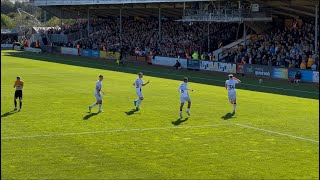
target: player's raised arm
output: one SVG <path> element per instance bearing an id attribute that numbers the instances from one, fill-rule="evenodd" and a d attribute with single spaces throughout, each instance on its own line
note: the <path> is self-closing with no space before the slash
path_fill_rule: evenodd
<path id="1" fill-rule="evenodd" d="M 241 82 L 238 78 L 234 77 L 232 78 L 237 81 L 238 81 L 239 84 Z"/>

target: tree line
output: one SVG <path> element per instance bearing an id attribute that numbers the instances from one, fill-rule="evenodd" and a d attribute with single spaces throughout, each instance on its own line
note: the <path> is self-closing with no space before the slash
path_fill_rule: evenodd
<path id="1" fill-rule="evenodd" d="M 14 2 L 14 3 L 8 0 L 1 0 L 1 29 L 19 29 L 20 26 L 27 27 L 31 28 L 29 27 L 35 26 L 28 20 L 32 20 L 27 15 L 23 14 L 19 15 L 18 8 L 28 13 L 33 15 L 35 17 L 41 22 L 41 26 L 47 26 L 51 27 L 58 26 L 60 25 L 61 21 L 58 17 L 54 16 L 51 14 L 40 8 L 35 6 L 32 4 L 28 2 L 20 2 L 18 1 Z M 76 22 L 74 21 L 76 20 L 64 20 L 63 22 L 67 24 Z"/>

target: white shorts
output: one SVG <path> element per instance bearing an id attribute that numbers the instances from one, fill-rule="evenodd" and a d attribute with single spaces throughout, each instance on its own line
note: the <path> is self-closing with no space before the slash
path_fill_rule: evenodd
<path id="1" fill-rule="evenodd" d="M 98 96 L 100 95 L 96 94 L 95 95 L 97 101 L 102 101 L 102 95 Z"/>
<path id="2" fill-rule="evenodd" d="M 139 98 L 142 97 L 143 97 L 141 89 L 136 89 L 136 93 Z"/>
<path id="3" fill-rule="evenodd" d="M 186 102 L 184 101 L 190 102 L 191 100 L 189 96 L 180 96 L 180 102 L 182 103 Z"/>
<path id="4" fill-rule="evenodd" d="M 236 100 L 236 91 L 228 91 L 228 97 L 229 101 L 232 101 Z"/>

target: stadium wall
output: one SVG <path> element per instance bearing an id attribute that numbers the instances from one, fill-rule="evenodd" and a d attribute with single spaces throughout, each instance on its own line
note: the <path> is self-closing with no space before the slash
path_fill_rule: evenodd
<path id="1" fill-rule="evenodd" d="M 1 49 L 7 49 L 5 50 L 12 49 L 13 49 L 13 44 L 1 44 Z"/>
<path id="2" fill-rule="evenodd" d="M 262 78 L 266 78 L 279 79 L 289 80 L 293 78 L 297 71 L 301 72 L 302 75 L 301 82 L 319 83 L 319 71 L 305 70 L 297 69 L 289 68 L 291 69 L 284 68 L 261 65 L 251 64 L 227 63 L 223 62 L 211 61 L 207 61 L 187 59 L 176 58 L 156 56 L 152 58 L 135 56 L 127 56 L 131 61 L 135 60 L 153 64 L 158 65 L 173 67 L 177 59 L 181 64 L 182 68 L 193 70 L 209 71 L 227 73 L 233 73 L 249 75 L 256 77 Z M 120 53 L 118 52 L 81 49 L 79 53 L 83 56 L 103 59 L 110 60 L 116 60 L 120 58 Z M 64 54 L 69 55 L 74 55 L 78 56 L 78 49 L 75 48 L 43 46 L 43 52 Z M 39 49 L 33 48 L 26 48 L 25 51 L 34 52 L 39 52 Z M 151 62 L 147 60 L 151 58 Z"/>

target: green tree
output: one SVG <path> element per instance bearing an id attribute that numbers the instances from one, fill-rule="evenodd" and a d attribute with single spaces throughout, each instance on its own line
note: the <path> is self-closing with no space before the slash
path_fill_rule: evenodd
<path id="1" fill-rule="evenodd" d="M 14 18 L 19 15 L 19 14 L 15 12 L 11 12 L 7 14 L 6 15 L 13 19 Z"/>
<path id="2" fill-rule="evenodd" d="M 8 14 L 8 13 L 16 11 L 16 10 L 13 3 L 11 1 L 7 0 L 1 0 L 1 14 Z"/>
<path id="3" fill-rule="evenodd" d="M 1 14 L 1 29 L 11 29 L 15 28 L 15 23 L 14 23 L 13 19 L 8 16 L 4 14 Z"/>
<path id="4" fill-rule="evenodd" d="M 54 16 L 55 17 L 53 17 L 49 20 L 46 22 L 45 23 L 46 26 L 52 27 L 56 26 L 60 26 L 61 22 L 59 18 Z"/>

